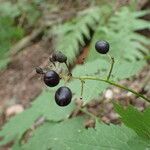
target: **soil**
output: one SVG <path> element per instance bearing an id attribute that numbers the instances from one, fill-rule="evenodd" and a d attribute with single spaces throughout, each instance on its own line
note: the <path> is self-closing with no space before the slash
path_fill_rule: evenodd
<path id="1" fill-rule="evenodd" d="M 51 42 L 47 43 L 42 42 L 38 42 L 29 47 L 28 47 L 12 58 L 11 62 L 8 64 L 8 68 L 7 69 L 0 72 L 1 76 L 0 77 L 0 88 L 1 86 L 0 95 L 0 108 L 3 109 L 13 104 L 19 103 L 25 106 L 27 106 L 29 102 L 30 101 L 36 97 L 41 92 L 42 88 L 42 82 L 37 81 L 42 79 L 35 72 L 35 67 L 39 66 L 43 66 L 43 67 L 47 65 L 49 54 L 50 56 L 51 48 Z"/>

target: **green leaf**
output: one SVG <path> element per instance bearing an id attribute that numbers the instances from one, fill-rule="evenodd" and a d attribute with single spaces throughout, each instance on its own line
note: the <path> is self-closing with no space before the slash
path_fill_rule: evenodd
<path id="1" fill-rule="evenodd" d="M 23 145 L 23 149 L 26 150 L 45 150 L 49 149 L 56 150 L 70 150 L 75 150 L 79 149 L 84 150 L 92 150 L 90 149 L 99 150 L 111 150 L 109 149 L 118 150 L 142 150 L 149 149 L 150 147 L 150 143 L 148 140 L 138 137 L 137 134 L 130 129 L 124 126 L 107 125 L 103 124 L 97 124 L 96 128 L 94 129 L 89 129 L 87 130 L 83 128 L 83 119 L 81 118 L 74 118 L 76 119 L 71 119 L 67 121 L 65 121 L 59 124 L 54 124 L 46 123 L 37 129 L 37 130 L 33 136 L 28 142 L 26 145 Z"/>
<path id="2" fill-rule="evenodd" d="M 89 62 L 85 62 L 85 64 L 83 65 L 78 65 L 73 69 L 72 74 L 75 76 L 80 76 L 93 75 L 97 75 L 102 78 L 106 78 L 108 74 L 111 65 L 111 61 L 105 58 L 108 58 L 105 56 L 106 57 L 102 59 L 97 59 Z M 128 78 L 138 73 L 146 64 L 145 60 L 133 61 L 134 62 L 125 61 L 125 60 L 120 62 L 120 60 L 116 60 L 115 58 L 115 61 L 112 73 L 112 79 L 115 80 L 119 80 L 123 79 Z"/>
<path id="3" fill-rule="evenodd" d="M 125 109 L 121 105 L 115 104 L 115 108 L 116 112 L 120 115 L 121 119 L 125 125 L 134 130 L 138 135 L 150 138 L 150 116 L 149 118 L 150 114 L 150 108 L 148 108 L 143 112 L 141 112 L 136 109 L 132 106 L 131 105 L 129 106 Z"/>
<path id="4" fill-rule="evenodd" d="M 0 142 L 0 145 L 6 144 L 8 142 L 14 139 L 15 138 L 19 139 L 25 131 L 31 127 L 38 118 L 42 116 L 49 120 L 55 121 L 59 121 L 68 117 L 72 111 L 74 107 L 74 103 L 72 102 L 69 106 L 65 107 L 60 107 L 57 105 L 56 104 L 54 99 L 54 95 L 49 92 L 43 91 L 43 93 L 32 103 L 32 107 L 28 109 L 24 112 L 14 117 L 7 123 L 5 125 L 0 133 L 0 136 L 5 138 Z"/>
<path id="5" fill-rule="evenodd" d="M 108 71 L 110 66 L 110 62 L 107 61 L 103 59 L 96 59 L 96 60 L 89 62 L 85 62 L 85 64 L 81 65 L 75 65 L 77 66 L 73 69 L 72 74 L 75 76 L 81 76 L 92 75 L 96 74 L 95 75 L 97 74 L 101 76 L 102 78 Z"/>
<path id="6" fill-rule="evenodd" d="M 119 80 L 128 78 L 134 76 L 134 75 L 139 73 L 146 64 L 145 60 L 133 61 L 134 62 L 124 61 L 116 60 L 114 66 L 114 68 L 112 72 L 112 77 L 113 75 L 112 79 L 117 81 Z"/>

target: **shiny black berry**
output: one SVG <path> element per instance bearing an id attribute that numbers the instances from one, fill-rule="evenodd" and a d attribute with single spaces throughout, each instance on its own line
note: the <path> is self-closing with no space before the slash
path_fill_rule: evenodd
<path id="1" fill-rule="evenodd" d="M 65 56 L 62 52 L 58 51 L 56 51 L 51 55 L 53 56 L 49 59 L 54 62 L 55 61 L 57 61 L 61 63 L 65 63 L 67 60 L 66 54 Z"/>
<path id="2" fill-rule="evenodd" d="M 97 41 L 95 45 L 95 47 L 96 51 L 102 54 L 106 54 L 109 50 L 109 43 L 106 41 Z"/>
<path id="3" fill-rule="evenodd" d="M 55 95 L 55 99 L 56 103 L 60 106 L 66 106 L 70 103 L 72 98 L 72 94 L 71 90 L 67 87 L 63 86 L 64 87 L 60 87 L 56 92 Z"/>
<path id="4" fill-rule="evenodd" d="M 52 70 L 47 72 L 44 74 L 44 79 L 43 79 L 45 84 L 50 87 L 54 87 L 54 86 L 58 85 L 59 81 L 60 81 L 60 77 L 59 76 L 55 71 Z"/>

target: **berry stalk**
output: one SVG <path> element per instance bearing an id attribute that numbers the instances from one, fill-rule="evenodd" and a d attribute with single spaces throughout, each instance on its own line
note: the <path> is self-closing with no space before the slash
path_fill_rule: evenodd
<path id="1" fill-rule="evenodd" d="M 107 78 L 108 81 L 110 79 L 113 68 L 115 61 L 114 62 L 114 57 L 112 57 L 112 56 L 108 54 L 109 59 L 110 57 L 111 63 L 111 65 Z"/>
<path id="2" fill-rule="evenodd" d="M 117 87 L 123 89 L 132 93 L 138 97 L 139 97 L 147 101 L 148 102 L 150 102 L 150 99 L 149 99 L 141 94 L 137 92 L 122 85 L 120 85 L 112 81 L 105 79 L 103 79 L 91 76 L 83 76 L 79 77 L 72 77 L 73 79 L 84 80 L 84 81 L 87 80 L 94 80 L 104 82 Z"/>
<path id="3" fill-rule="evenodd" d="M 68 70 L 69 76 L 72 76 L 72 73 L 70 72 L 69 65 L 68 66 L 67 62 L 64 62 Z"/>
<path id="4" fill-rule="evenodd" d="M 82 100 L 84 86 L 85 81 L 84 80 L 80 80 L 81 82 L 81 93 L 80 97 Z"/>

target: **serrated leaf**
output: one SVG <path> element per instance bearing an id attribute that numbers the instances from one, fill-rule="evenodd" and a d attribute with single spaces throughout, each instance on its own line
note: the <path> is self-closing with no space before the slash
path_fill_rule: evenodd
<path id="1" fill-rule="evenodd" d="M 121 119 L 125 125 L 132 129 L 138 134 L 141 136 L 147 137 L 150 138 L 150 116 L 149 118 L 150 114 L 150 108 L 148 108 L 143 112 L 138 111 L 137 109 L 130 105 L 131 106 L 128 106 L 125 110 L 122 105 L 115 104 L 115 109 L 117 113 L 121 116 Z"/>
<path id="2" fill-rule="evenodd" d="M 149 149 L 150 147 L 150 143 L 149 141 L 145 139 L 145 140 L 137 136 L 137 134 L 130 129 L 124 126 L 107 125 L 103 124 L 97 124 L 96 128 L 94 129 L 87 129 L 89 130 L 84 129 L 82 124 L 83 122 L 82 118 L 74 118 L 76 119 L 71 119 L 67 121 L 63 122 L 59 124 L 53 124 L 45 123 L 44 125 L 37 129 L 37 130 L 33 136 L 23 148 L 25 150 L 45 150 L 49 149 L 58 150 L 75 150 L 79 149 L 84 150 L 111 150 L 109 149 L 116 150 L 142 150 Z"/>
<path id="3" fill-rule="evenodd" d="M 9 120 L 9 122 L 5 124 L 5 125 L 0 133 L 0 136 L 5 138 L 0 142 L 0 145 L 6 144 L 8 142 L 16 138 L 20 138 L 24 132 L 32 126 L 36 120 L 37 119 L 42 116 L 49 120 L 55 121 L 59 121 L 68 117 L 72 111 L 74 107 L 74 103 L 73 102 L 69 105 L 66 107 L 60 107 L 56 104 L 54 99 L 54 95 L 49 92 L 45 91 L 43 91 L 43 93 L 33 102 L 32 107 L 28 109 L 24 112 L 16 116 Z"/>

